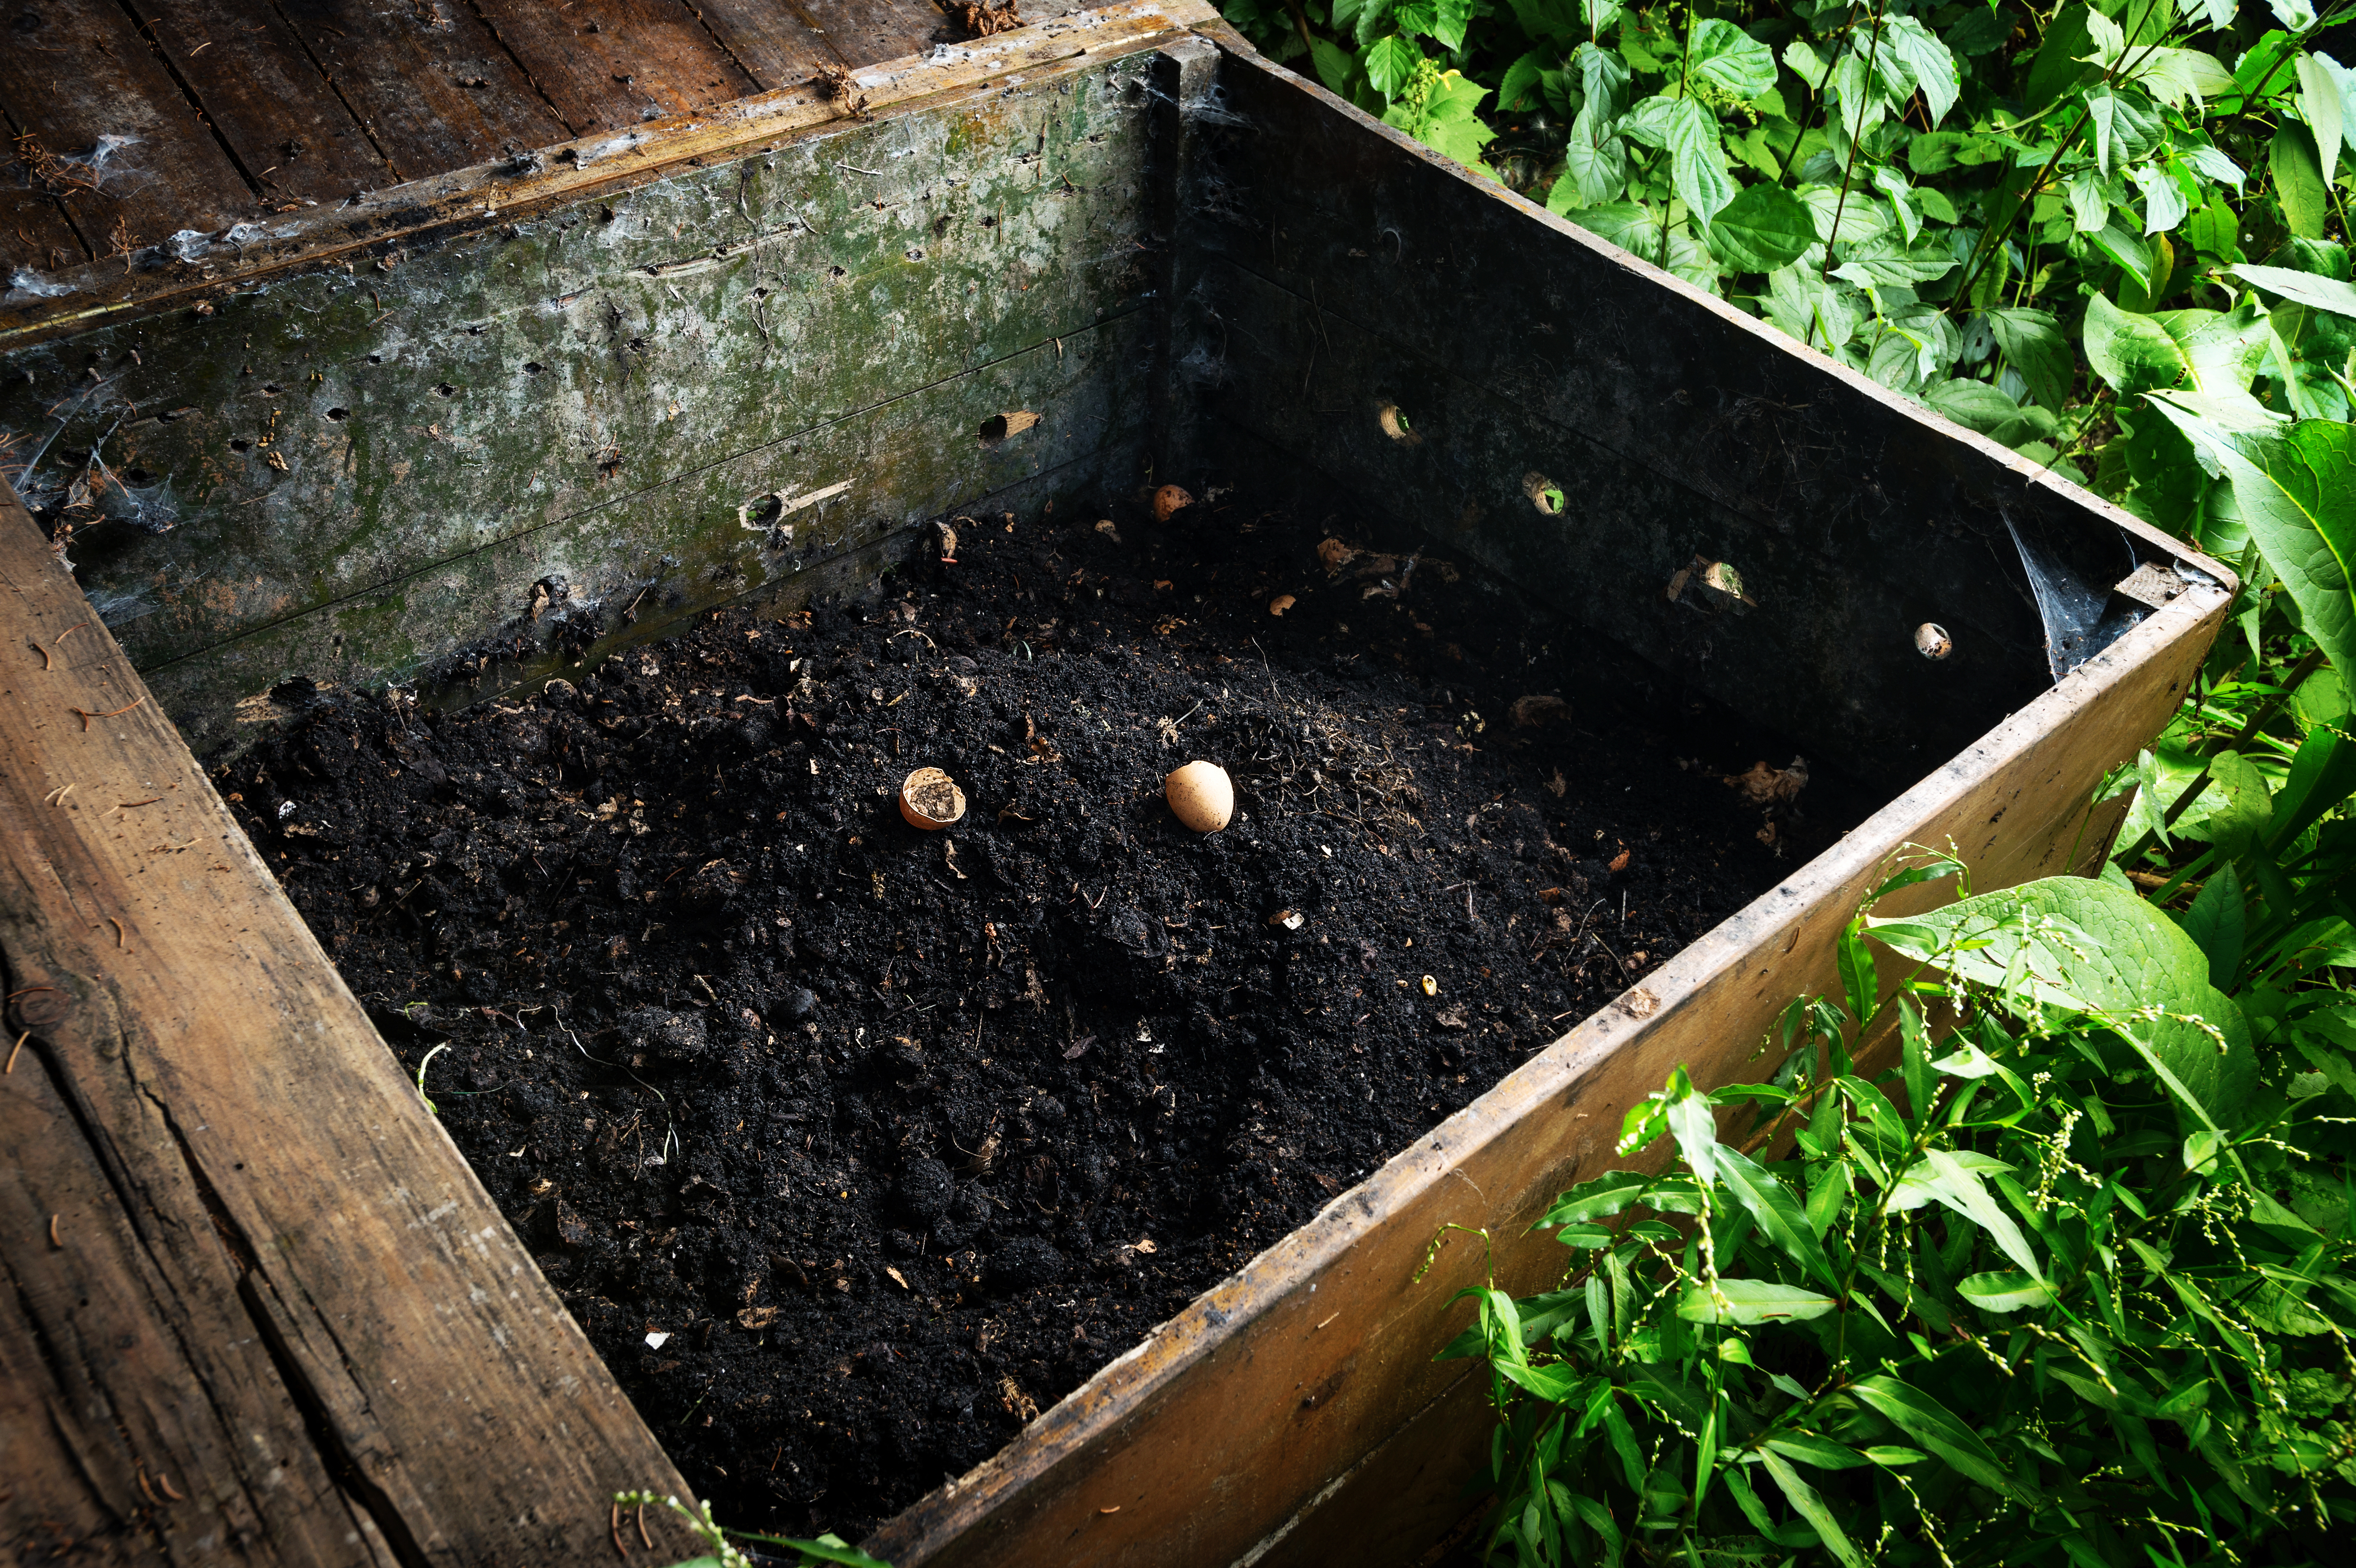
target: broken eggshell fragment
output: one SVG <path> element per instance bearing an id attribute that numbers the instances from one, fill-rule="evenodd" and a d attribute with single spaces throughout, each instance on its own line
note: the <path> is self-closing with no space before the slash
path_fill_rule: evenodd
<path id="1" fill-rule="evenodd" d="M 1167 522 L 1177 512 L 1194 505 L 1194 497 L 1182 487 L 1173 484 L 1162 485 L 1153 493 L 1152 508 L 1157 522 Z"/>
<path id="2" fill-rule="evenodd" d="M 1216 763 L 1195 760 L 1171 773 L 1165 779 L 1164 795 L 1173 813 L 1182 824 L 1196 833 L 1210 834 L 1223 829 L 1233 817 L 1235 799 L 1233 784 L 1227 773 Z"/>
<path id="3" fill-rule="evenodd" d="M 946 772 L 937 767 L 924 767 L 912 772 L 904 782 L 899 794 L 899 808 L 905 819 L 913 827 L 925 831 L 937 831 L 957 823 L 966 813 L 966 801 L 961 790 Z"/>

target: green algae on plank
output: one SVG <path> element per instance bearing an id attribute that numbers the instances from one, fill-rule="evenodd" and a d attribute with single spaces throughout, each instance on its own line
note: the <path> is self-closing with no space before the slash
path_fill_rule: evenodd
<path id="1" fill-rule="evenodd" d="M 1023 85 L 958 95 L 868 124 L 839 123 L 748 155 L 496 229 L 449 237 L 399 259 L 281 278 L 222 299 L 209 316 L 180 310 L 25 348 L 0 359 L 0 431 L 45 436 L 60 404 L 70 416 L 31 486 L 55 480 L 67 456 L 99 446 L 110 468 L 178 518 L 161 535 L 111 523 L 83 531 L 70 550 L 84 584 L 139 667 L 152 667 L 519 532 L 580 514 L 1119 314 L 1149 294 L 1146 101 L 1134 59 Z"/>
<path id="2" fill-rule="evenodd" d="M 909 523 L 1028 490 L 1039 500 L 1066 497 L 1096 484 L 1133 482 L 1149 407 L 1153 315 L 1136 312 L 642 492 L 503 539 L 145 671 L 148 685 L 199 752 L 240 744 L 278 714 L 267 692 L 291 677 L 343 688 L 406 681 L 474 648 L 487 660 L 480 680 L 495 691 L 536 670 L 551 676 L 737 596 L 838 586 L 844 559 L 894 559 L 915 544 Z M 998 441 L 982 439 L 985 422 L 1014 411 L 1038 414 L 1037 423 Z"/>

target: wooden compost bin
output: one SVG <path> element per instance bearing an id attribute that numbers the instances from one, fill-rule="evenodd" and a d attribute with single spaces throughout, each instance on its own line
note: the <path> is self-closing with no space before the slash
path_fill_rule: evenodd
<path id="1" fill-rule="evenodd" d="M 71 1540 L 96 1560 L 570 1563 L 609 1553 L 607 1496 L 680 1482 L 192 761 L 281 720 L 284 682 L 371 688 L 470 660 L 473 696 L 509 688 L 735 597 L 857 590 L 945 511 L 1075 502 L 1153 478 L 1303 487 L 1399 521 L 1890 793 L 1870 820 L 1448 1120 L 866 1544 L 899 1564 L 1409 1563 L 1458 1518 L 1485 1418 L 1479 1380 L 1432 1362 L 1467 1254 L 1410 1282 L 1442 1222 L 1490 1228 L 1508 1285 L 1538 1287 L 1563 1257 L 1526 1228 L 1549 1195 L 1609 1166 L 1622 1113 L 1682 1061 L 1706 1084 L 1736 1078 L 1791 996 L 1832 988 L 1832 939 L 1893 850 L 1953 842 L 1985 888 L 2097 865 L 2123 803 L 2088 804 L 2178 704 L 2232 597 L 2228 574 L 2122 514 L 1423 150 L 1253 52 L 1196 0 L 1135 0 L 952 47 L 837 3 L 826 37 L 890 41 L 839 86 L 805 79 L 425 178 L 32 277 L 0 306 L 0 433 L 15 481 L 70 528 L 68 571 L 13 499 L 1 516 L 0 945 L 18 1063 L 2 1079 L 0 1395 L 12 1462 L 0 1538 L 21 1554 Z M 553 650 L 564 604 L 631 609 L 589 650 Z M 1734 565 L 1745 600 L 1703 589 L 1697 567 Z M 1947 629 L 1949 657 L 1916 651 L 1923 623 Z"/>

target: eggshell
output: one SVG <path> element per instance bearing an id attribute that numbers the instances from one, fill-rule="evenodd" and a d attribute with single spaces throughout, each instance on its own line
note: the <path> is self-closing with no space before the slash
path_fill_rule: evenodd
<path id="1" fill-rule="evenodd" d="M 911 826 L 925 831 L 937 831 L 960 820 L 966 812 L 966 799 L 948 773 L 932 766 L 913 771 L 904 782 L 898 799 L 901 814 Z"/>
<path id="2" fill-rule="evenodd" d="M 1157 521 L 1167 522 L 1175 513 L 1194 504 L 1194 496 L 1177 485 L 1164 485 L 1155 492 L 1152 502 L 1153 511 Z"/>
<path id="3" fill-rule="evenodd" d="M 1233 783 L 1226 771 L 1215 763 L 1194 760 L 1170 773 L 1165 780 L 1165 797 L 1173 814 L 1183 825 L 1198 833 L 1215 833 L 1227 826 L 1234 814 L 1235 798 Z"/>

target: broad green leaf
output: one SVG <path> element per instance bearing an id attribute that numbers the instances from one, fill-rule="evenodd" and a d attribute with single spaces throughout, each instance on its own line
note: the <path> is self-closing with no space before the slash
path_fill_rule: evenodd
<path id="1" fill-rule="evenodd" d="M 2238 1005 L 2210 984 L 2207 956 L 2185 932 L 2131 891 L 2085 878 L 2058 877 L 1968 899 L 1901 921 L 1868 920 L 1872 933 L 1901 951 L 1993 987 L 2013 983 L 2029 1000 L 2074 1011 L 2094 1010 L 2115 1020 L 2150 1006 L 2175 1016 L 2135 1025 L 2133 1035 L 2151 1054 L 2146 1059 L 2179 1082 L 2206 1124 L 2238 1115 L 2256 1083 L 2249 1028 Z M 2202 1029 L 2181 1019 L 2201 1018 L 2223 1036 L 2225 1051 Z"/>
<path id="2" fill-rule="evenodd" d="M 1830 91 L 1838 102 L 1840 125 L 1852 144 L 1884 118 L 1883 96 L 1879 84 L 1870 80 L 1866 56 L 1853 51 L 1843 55 L 1832 69 Z"/>
<path id="3" fill-rule="evenodd" d="M 1717 1156 L 1721 1187 L 1732 1193 L 1757 1225 L 1762 1235 L 1798 1264 L 1808 1275 L 1837 1291 L 1838 1280 L 1818 1240 L 1818 1234 L 1791 1190 L 1770 1172 L 1730 1146 L 1721 1146 Z"/>
<path id="4" fill-rule="evenodd" d="M 2342 102 L 2339 83 L 2324 63 L 2303 50 L 2294 64 L 2299 86 L 2299 107 L 2315 142 L 2321 181 L 2327 188 L 2332 182 L 2342 137 Z"/>
<path id="5" fill-rule="evenodd" d="M 1718 1180 L 1719 1146 L 1717 1142 L 1715 1118 L 1708 1095 L 1694 1088 L 1681 1065 L 1672 1072 L 1665 1110 L 1667 1125 L 1682 1155 L 1698 1180 L 1707 1187 Z"/>
<path id="6" fill-rule="evenodd" d="M 1831 69 L 1804 38 L 1795 38 L 1785 46 L 1783 57 L 1783 62 L 1812 90 L 1822 90 Z"/>
<path id="7" fill-rule="evenodd" d="M 2216 147 L 2200 143 L 2189 143 L 2177 148 L 2178 155 L 2200 177 L 2240 190 L 2246 177 L 2246 173 L 2238 163 Z M 2223 254 L 2223 248 L 2214 244 L 2203 244 L 2200 247 L 2216 254 Z"/>
<path id="8" fill-rule="evenodd" d="M 1653 1179 L 1639 1172 L 1617 1170 L 1579 1185 L 1561 1195 L 1532 1228 L 1590 1222 L 1617 1215 L 1639 1202 Z"/>
<path id="9" fill-rule="evenodd" d="M 1735 272 L 1767 273 L 1795 261 L 1817 242 L 1813 214 L 1800 197 L 1779 187 L 1762 182 L 1746 187 L 1711 223 L 1709 245 Z"/>
<path id="10" fill-rule="evenodd" d="M 2233 75 L 2214 56 L 2194 50 L 2162 46 L 2135 51 L 2139 64 L 2131 62 L 2128 75 L 2146 88 L 2160 102 L 2180 111 L 2234 90 Z"/>
<path id="11" fill-rule="evenodd" d="M 1795 1473 L 1790 1463 L 1770 1449 L 1761 1456 L 1763 1464 L 1793 1508 L 1817 1533 L 1824 1546 L 1847 1568 L 1868 1568 L 1867 1560 L 1843 1531 L 1837 1520 L 1820 1495 Z"/>
<path id="12" fill-rule="evenodd" d="M 1976 1274 L 1958 1283 L 1956 1291 L 1965 1300 L 1981 1310 L 2002 1314 L 2029 1307 L 2043 1307 L 2052 1305 L 2056 1299 L 2051 1288 L 2038 1278 L 2023 1273 L 2006 1271 Z"/>
<path id="13" fill-rule="evenodd" d="M 1894 1378 L 1878 1373 L 1852 1383 L 1850 1392 L 1901 1429 L 1915 1441 L 1973 1482 L 2026 1505 L 2038 1506 L 2042 1500 L 2037 1492 L 2014 1477 L 1996 1454 L 1974 1431 L 1927 1393 Z"/>
<path id="14" fill-rule="evenodd" d="M 2220 453 L 2238 514 L 2300 611 L 2302 626 L 2340 670 L 2356 668 L 2356 578 L 2351 578 L 2351 560 L 2356 560 L 2356 449 L 2349 424 L 2317 420 L 2302 421 L 2274 437 L 2254 442 L 2252 453 Z"/>
<path id="15" fill-rule="evenodd" d="M 1767 319 L 1788 336 L 1827 352 L 1838 349 L 1852 338 L 1862 314 L 1852 305 L 1846 293 L 1821 280 L 1815 273 L 1788 266 L 1769 274 L 1769 292 L 1760 297 L 1760 305 Z"/>
<path id="16" fill-rule="evenodd" d="M 1677 1302 L 1676 1316 L 1687 1320 L 1714 1324 L 1754 1324 L 1772 1321 L 1802 1321 L 1820 1317 L 1838 1305 L 1835 1297 L 1800 1287 L 1764 1280 L 1720 1278 L 1716 1296 L 1701 1282 L 1689 1283 Z"/>
<path id="17" fill-rule="evenodd" d="M 1959 71 L 1948 47 L 1919 20 L 1912 16 L 1890 16 L 1885 22 L 1882 47 L 1895 60 L 1902 62 L 1913 84 L 1921 89 L 1933 127 L 1955 103 L 1960 86 Z"/>
<path id="18" fill-rule="evenodd" d="M 2133 170 L 2133 177 L 2146 197 L 2145 232 L 2147 236 L 2172 230 L 2183 221 L 2190 209 L 2190 205 L 2173 175 L 2160 165 L 2143 165 Z"/>
<path id="19" fill-rule="evenodd" d="M 2319 151 L 2314 135 L 2306 125 L 2287 120 L 2279 126 L 2268 147 L 2268 167 L 2286 223 L 2295 236 L 2321 238 L 2328 212 L 2328 187 L 2323 177 Z"/>
<path id="20" fill-rule="evenodd" d="M 1616 54 L 1590 43 L 1582 43 L 1573 51 L 1569 64 L 1578 79 L 1587 107 L 1598 107 L 1601 119 L 1615 118 L 1625 108 L 1627 86 L 1632 77 L 1628 68 Z"/>
<path id="21" fill-rule="evenodd" d="M 1582 24 L 1590 38 L 1600 37 L 1620 16 L 1622 7 L 1618 0 L 1580 0 L 1579 9 Z"/>
<path id="22" fill-rule="evenodd" d="M 2098 85 L 2085 92 L 2086 113 L 2094 133 L 2097 166 L 2104 175 L 2115 175 L 2157 148 L 2165 131 L 2158 110 L 2138 93 L 2123 92 L 2108 85 Z"/>
<path id="23" fill-rule="evenodd" d="M 1910 1210 L 1933 1200 L 1987 1230 L 2000 1250 L 2032 1277 L 2044 1278 L 2035 1252 L 2012 1218 L 1987 1189 L 1979 1172 L 1965 1162 L 1971 1158 L 1967 1152 L 1934 1149 L 1925 1150 L 1918 1161 L 1908 1169 L 1889 1199 L 1892 1210 Z"/>
<path id="24" fill-rule="evenodd" d="M 1758 97 L 1774 85 L 1777 71 L 1772 50 L 1730 21 L 1714 17 L 1703 20 L 1694 27 L 1687 43 L 1687 69 L 1744 101 Z"/>
<path id="25" fill-rule="evenodd" d="M 1944 245 L 1927 241 L 1911 247 L 1893 234 L 1843 246 L 1841 264 L 1834 269 L 1834 274 L 1865 285 L 1915 285 L 1937 281 L 1961 264 Z"/>
<path id="26" fill-rule="evenodd" d="M 2230 988 L 2241 965 L 2246 918 L 2243 891 L 2230 860 L 2210 878 L 2191 905 L 2178 918 L 2208 958 L 2211 982 L 2222 991 Z"/>
<path id="27" fill-rule="evenodd" d="M 2110 220 L 2111 207 L 2108 184 L 2097 171 L 2089 166 L 2072 171 L 2065 183 L 2065 195 L 2072 218 L 2072 227 L 2078 233 L 2092 233 L 2103 229 Z"/>
<path id="28" fill-rule="evenodd" d="M 2190 365 L 2179 344 L 2154 317 L 2123 311 L 2100 293 L 2089 296 L 2084 325 L 2084 348 L 2089 364 L 2121 398 L 2179 383 L 2189 374 Z"/>
<path id="29" fill-rule="evenodd" d="M 1866 1467 L 1870 1462 L 1854 1449 L 1813 1434 L 1793 1431 L 1766 1438 L 1766 1448 L 1820 1468 L 1843 1469 Z"/>
<path id="30" fill-rule="evenodd" d="M 1720 144 L 1719 123 L 1714 114 L 1695 100 L 1657 95 L 1635 105 L 1620 123 L 1622 133 L 1644 144 L 1665 149 L 1670 154 L 1673 184 L 1692 222 L 1706 231 L 1713 217 L 1733 201 L 1736 192 Z"/>
<path id="31" fill-rule="evenodd" d="M 2227 269 L 2246 282 L 2268 293 L 2301 304 L 2346 316 L 2356 317 L 2356 288 L 2346 282 L 2285 268 L 2243 264 Z"/>
<path id="32" fill-rule="evenodd" d="M 2274 796 L 2269 781 L 2247 757 L 2230 748 L 2215 753 L 2208 763 L 2211 782 L 2199 814 L 2199 830 L 2231 856 L 2247 855 L 2271 824 Z"/>
<path id="33" fill-rule="evenodd" d="M 2139 292 L 2147 293 L 2153 283 L 2157 264 L 2152 244 L 2146 241 L 2130 223 L 2122 221 L 2119 210 L 2114 208 L 2102 227 L 2087 235 L 2088 241 L 2118 266 Z"/>
<path id="34" fill-rule="evenodd" d="M 1346 95 L 1349 82 L 1356 69 L 1355 58 L 1338 45 L 1321 37 L 1312 37 L 1312 63 L 1323 84 L 1336 95 Z"/>
<path id="35" fill-rule="evenodd" d="M 1617 200 L 1625 189 L 1629 174 L 1629 159 L 1623 142 L 1595 118 L 1592 101 L 1574 123 L 1565 148 L 1565 172 L 1557 184 L 1555 195 L 1562 205 L 1550 198 L 1549 208 L 1559 212 L 1603 207 Z"/>
<path id="36" fill-rule="evenodd" d="M 1370 83 L 1387 99 L 1397 99 L 1423 61 L 1423 54 L 1411 40 L 1401 35 L 1394 34 L 1375 41 L 1365 52 L 1364 62 Z"/>
<path id="37" fill-rule="evenodd" d="M 2075 370 L 2075 360 L 2052 313 L 2029 308 L 2006 308 L 1987 312 L 1987 318 L 2006 357 L 2028 385 L 2029 391 L 2045 407 L 2057 411 L 2064 404 Z"/>

